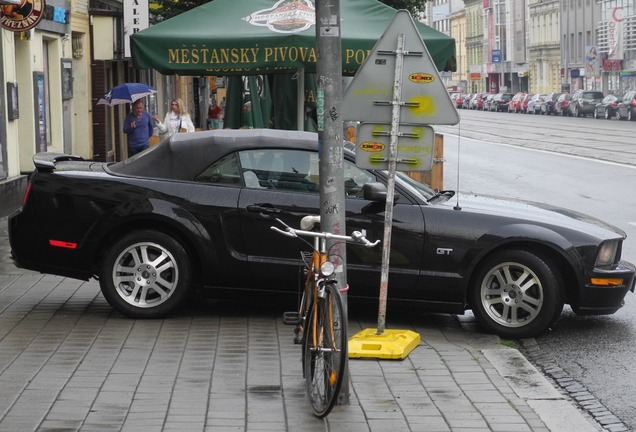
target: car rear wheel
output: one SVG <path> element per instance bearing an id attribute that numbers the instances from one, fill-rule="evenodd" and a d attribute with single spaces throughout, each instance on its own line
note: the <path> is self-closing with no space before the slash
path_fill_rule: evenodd
<path id="1" fill-rule="evenodd" d="M 181 244 L 171 237 L 153 230 L 143 230 L 128 234 L 111 246 L 104 257 L 100 277 L 100 285 L 103 295 L 112 307 L 124 315 L 134 318 L 154 318 L 163 317 L 174 311 L 186 297 L 191 281 L 191 269 L 187 254 Z"/>
<path id="2" fill-rule="evenodd" d="M 633 120 L 633 116 L 632 111 L 630 108 L 627 113 L 627 119 L 628 121 L 632 121 Z"/>
<path id="3" fill-rule="evenodd" d="M 557 270 L 542 258 L 530 252 L 521 250 L 509 250 L 495 253 L 483 263 L 474 280 L 471 292 L 471 304 L 477 322 L 485 329 L 504 338 L 515 339 L 531 337 L 543 332 L 559 317 L 563 307 L 560 292 L 560 278 Z"/>

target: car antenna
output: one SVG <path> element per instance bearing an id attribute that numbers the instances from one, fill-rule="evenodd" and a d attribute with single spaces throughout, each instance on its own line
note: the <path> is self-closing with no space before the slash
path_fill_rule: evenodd
<path id="1" fill-rule="evenodd" d="M 458 124 L 458 133 L 457 156 L 457 171 L 456 169 L 457 175 L 456 184 L 457 190 L 455 195 L 456 199 L 456 205 L 452 208 L 455 210 L 461 210 L 459 203 L 460 180 L 460 158 L 461 136 L 461 120 Z"/>

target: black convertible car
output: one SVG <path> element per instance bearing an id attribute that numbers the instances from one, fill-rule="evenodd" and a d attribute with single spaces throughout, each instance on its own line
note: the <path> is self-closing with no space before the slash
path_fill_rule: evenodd
<path id="1" fill-rule="evenodd" d="M 9 226 L 13 260 L 18 267 L 79 279 L 98 278 L 104 296 L 115 309 L 130 317 L 161 317 L 173 312 L 192 290 L 218 298 L 254 296 L 259 293 L 297 295 L 301 242 L 281 236 L 270 229 L 277 217 L 296 228 L 302 216 L 320 213 L 318 172 L 319 154 L 316 134 L 275 130 L 224 130 L 177 135 L 121 163 L 97 163 L 69 155 L 37 153 L 22 208 L 10 217 Z M 612 314 L 623 305 L 626 293 L 634 288 L 634 265 L 619 260 L 625 235 L 621 230 L 584 215 L 545 205 L 433 190 L 400 173 L 396 180 L 391 252 L 389 301 L 420 306 L 422 310 L 460 314 L 471 308 L 480 324 L 487 330 L 508 338 L 528 337 L 540 333 L 558 318 L 565 303 L 579 314 Z M 347 232 L 365 229 L 370 240 L 383 239 L 387 172 L 364 170 L 355 165 L 353 152 L 346 150 L 344 166 Z M 353 245 L 347 248 L 349 300 L 360 298 L 378 302 L 382 247 L 364 248 Z"/>

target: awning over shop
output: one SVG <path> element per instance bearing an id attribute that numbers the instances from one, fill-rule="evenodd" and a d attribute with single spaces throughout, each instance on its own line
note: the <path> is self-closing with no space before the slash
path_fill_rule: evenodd
<path id="1" fill-rule="evenodd" d="M 315 72 L 316 54 L 315 10 L 313 0 L 215 0 L 136 33 L 131 38 L 132 59 L 136 67 L 142 69 L 154 69 L 165 75 L 260 75 L 292 72 L 302 68 L 307 72 Z M 341 2 L 341 31 L 343 75 L 353 76 L 395 15 L 396 10 L 375 0 L 347 0 Z M 417 21 L 417 28 L 438 70 L 456 70 L 454 39 Z"/>

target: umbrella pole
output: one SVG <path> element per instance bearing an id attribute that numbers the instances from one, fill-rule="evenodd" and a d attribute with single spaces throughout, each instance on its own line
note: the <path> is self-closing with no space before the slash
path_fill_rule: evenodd
<path id="1" fill-rule="evenodd" d="M 297 76 L 297 131 L 304 131 L 304 114 L 305 84 L 305 69 L 301 67 L 298 69 Z"/>

